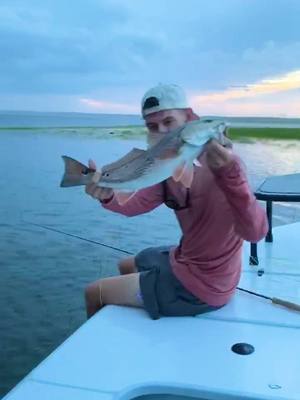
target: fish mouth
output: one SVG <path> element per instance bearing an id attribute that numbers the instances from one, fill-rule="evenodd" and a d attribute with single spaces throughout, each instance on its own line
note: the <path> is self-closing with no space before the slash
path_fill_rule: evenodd
<path id="1" fill-rule="evenodd" d="M 228 124 L 222 121 L 223 122 L 218 123 L 218 125 L 216 125 L 216 127 L 220 133 L 224 133 L 224 132 L 228 126 Z"/>
<path id="2" fill-rule="evenodd" d="M 211 129 L 218 132 L 218 133 L 223 134 L 228 127 L 229 126 L 227 122 L 215 120 L 210 119 L 212 120 L 207 120 L 203 122 L 207 123 L 209 122 L 210 126 L 210 130 Z"/>
<path id="3" fill-rule="evenodd" d="M 204 118 L 199 120 L 204 124 L 209 124 L 212 129 L 216 129 L 221 132 L 225 130 L 228 126 L 229 125 L 225 122 L 221 120 L 215 120 L 211 118 Z"/>

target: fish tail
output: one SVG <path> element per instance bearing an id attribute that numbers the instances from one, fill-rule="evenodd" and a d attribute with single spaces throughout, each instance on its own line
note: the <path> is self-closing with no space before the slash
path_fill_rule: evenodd
<path id="1" fill-rule="evenodd" d="M 86 185 L 90 180 L 90 173 L 94 172 L 96 171 L 74 159 L 70 157 L 66 156 L 62 156 L 65 166 L 65 170 L 59 187 L 70 187 L 75 186 Z"/>

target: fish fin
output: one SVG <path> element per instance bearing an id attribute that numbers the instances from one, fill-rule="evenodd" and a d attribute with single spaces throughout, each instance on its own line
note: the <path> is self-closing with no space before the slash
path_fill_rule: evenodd
<path id="1" fill-rule="evenodd" d="M 183 163 L 179 165 L 175 170 L 172 175 L 173 180 L 176 182 L 178 182 L 179 181 L 181 176 L 183 172 L 183 170 L 185 163 Z"/>
<path id="2" fill-rule="evenodd" d="M 184 169 L 183 173 L 180 179 L 180 181 L 186 188 L 190 188 L 192 185 L 194 175 L 194 171 L 192 167 L 185 166 Z"/>
<path id="3" fill-rule="evenodd" d="M 193 162 L 194 165 L 198 167 L 202 167 L 202 165 L 198 159 L 194 159 Z"/>
<path id="4" fill-rule="evenodd" d="M 66 156 L 62 156 L 65 166 L 65 170 L 60 185 L 62 187 L 67 187 L 78 186 L 87 184 L 87 175 L 95 172 L 95 170 L 70 157 Z"/>
<path id="5" fill-rule="evenodd" d="M 181 165 L 177 168 L 176 169 L 172 176 L 175 182 L 179 182 L 180 181 L 186 188 L 190 188 L 191 187 L 194 175 L 194 173 L 193 166 L 190 165 L 186 163 L 182 164 L 184 165 Z"/>
<path id="6" fill-rule="evenodd" d="M 119 205 L 123 206 L 126 203 L 135 195 L 136 191 L 132 192 L 128 192 L 114 191 L 114 195 Z"/>

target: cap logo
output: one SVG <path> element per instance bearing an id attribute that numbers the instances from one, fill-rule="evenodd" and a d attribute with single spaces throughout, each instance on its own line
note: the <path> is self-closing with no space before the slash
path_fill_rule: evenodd
<path id="1" fill-rule="evenodd" d="M 158 106 L 159 106 L 159 100 L 155 97 L 150 97 L 146 99 L 143 106 L 143 110 Z"/>

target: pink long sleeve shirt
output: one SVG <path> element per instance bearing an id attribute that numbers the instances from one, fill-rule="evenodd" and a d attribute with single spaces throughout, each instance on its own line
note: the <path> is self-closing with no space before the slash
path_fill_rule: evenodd
<path id="1" fill-rule="evenodd" d="M 186 289 L 203 301 L 212 306 L 220 306 L 226 304 L 232 296 L 239 281 L 241 272 L 242 248 L 243 240 L 254 242 L 261 240 L 266 234 L 268 229 L 268 224 L 265 212 L 258 203 L 250 188 L 239 159 L 235 156 L 234 162 L 213 172 L 206 166 L 205 156 L 201 158 L 202 167 L 194 167 L 194 178 L 190 192 L 190 207 L 186 209 L 175 212 L 182 231 L 182 237 L 179 245 L 170 250 L 170 262 L 173 272 Z M 112 211 L 128 216 L 133 216 L 148 212 L 152 210 L 164 202 L 162 184 L 157 184 L 148 188 L 140 190 L 125 205 L 120 206 L 114 197 L 106 203 L 102 203 L 103 207 Z M 173 194 L 179 204 L 185 204 L 186 190 L 183 185 L 170 178 L 167 182 L 168 192 Z"/>

